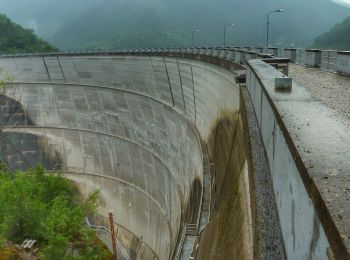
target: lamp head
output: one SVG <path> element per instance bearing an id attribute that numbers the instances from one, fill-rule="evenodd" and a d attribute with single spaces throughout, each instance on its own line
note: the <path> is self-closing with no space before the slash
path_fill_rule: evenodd
<path id="1" fill-rule="evenodd" d="M 286 10 L 284 9 L 281 9 L 277 10 L 277 12 L 284 12 Z"/>

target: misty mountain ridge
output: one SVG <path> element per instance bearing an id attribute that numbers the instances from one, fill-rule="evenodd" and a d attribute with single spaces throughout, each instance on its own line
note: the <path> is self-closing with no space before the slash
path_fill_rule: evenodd
<path id="1" fill-rule="evenodd" d="M 290 1 L 286 0 L 267 0 L 263 2 L 256 0 L 220 0 L 216 1 L 202 0 L 185 1 L 155 0 L 149 2 L 144 0 L 118 1 L 109 0 L 100 3 L 76 18 L 73 22 L 69 23 L 50 38 L 51 42 L 64 49 L 97 48 L 155 47 L 172 46 L 187 46 L 191 44 L 191 31 L 197 28 L 201 30 L 195 37 L 195 45 L 212 46 L 218 46 L 223 45 L 223 28 L 225 24 L 235 23 L 235 27 L 227 29 L 227 42 L 231 45 L 259 45 L 264 46 L 266 41 L 266 20 L 268 11 L 284 8 L 286 12 L 271 15 L 271 44 L 275 46 L 294 47 L 305 47 L 311 44 L 315 37 L 346 17 L 349 13 L 349 9 L 336 4 L 328 0 L 311 0 L 307 1 L 301 0 Z M 171 39 L 166 40 L 165 34 L 172 34 Z"/>
<path id="2" fill-rule="evenodd" d="M 15 4 L 12 0 L 3 0 L 0 4 L 0 8 L 4 8 L 24 21 L 26 16 L 26 23 L 37 29 L 40 35 L 45 35 L 45 39 L 65 50 L 79 49 L 106 48 L 159 47 L 167 46 L 178 47 L 191 45 L 191 31 L 200 28 L 200 32 L 195 34 L 195 44 L 203 46 L 223 46 L 223 30 L 225 24 L 235 23 L 234 27 L 227 29 L 227 44 L 232 45 L 245 45 L 266 46 L 266 20 L 268 11 L 284 8 L 286 12 L 271 15 L 270 38 L 271 45 L 286 47 L 305 47 L 311 45 L 315 37 L 326 31 L 349 15 L 350 9 L 329 0 L 263 0 L 180 0 L 176 1 L 168 0 L 53 0 L 16 0 Z M 14 5 L 23 5 L 22 13 L 15 12 Z"/>
<path id="3" fill-rule="evenodd" d="M 314 48 L 326 49 L 343 50 L 350 50 L 350 17 L 349 17 L 342 22 L 337 24 L 332 28 L 329 31 L 322 34 L 316 38 L 312 46 Z"/>

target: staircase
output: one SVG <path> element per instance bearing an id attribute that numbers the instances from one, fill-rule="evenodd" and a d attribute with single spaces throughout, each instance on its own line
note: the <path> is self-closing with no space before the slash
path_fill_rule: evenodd
<path id="1" fill-rule="evenodd" d="M 186 224 L 184 227 L 177 252 L 175 256 L 175 260 L 189 260 L 191 256 L 198 241 L 198 237 L 197 226 L 196 224 Z"/>

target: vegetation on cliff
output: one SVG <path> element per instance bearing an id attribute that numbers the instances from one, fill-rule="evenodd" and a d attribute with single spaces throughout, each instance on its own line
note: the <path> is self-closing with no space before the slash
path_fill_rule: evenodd
<path id="1" fill-rule="evenodd" d="M 26 239 L 34 239 L 38 241 L 40 246 L 39 257 L 42 259 L 106 259 L 109 255 L 108 251 L 97 238 L 96 233 L 87 226 L 84 222 L 84 217 L 94 215 L 97 205 L 96 199 L 97 192 L 89 195 L 88 199 L 81 202 L 78 192 L 70 181 L 64 177 L 58 174 L 45 174 L 44 169 L 39 166 L 24 172 L 20 171 L 11 174 L 5 167 L 1 167 L 0 175 L 0 255 L 12 250 L 8 250 L 9 241 L 20 244 Z"/>
<path id="2" fill-rule="evenodd" d="M 0 14 L 0 52 L 8 54 L 17 53 L 27 53 L 48 52 L 57 51 L 57 49 L 45 41 L 37 37 L 31 29 L 25 29 L 19 25 L 13 22 L 6 16 Z"/>

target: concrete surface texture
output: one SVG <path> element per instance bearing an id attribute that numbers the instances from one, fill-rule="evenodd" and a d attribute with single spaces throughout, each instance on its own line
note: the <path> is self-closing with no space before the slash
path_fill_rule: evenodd
<path id="1" fill-rule="evenodd" d="M 101 204 L 99 214 L 106 217 L 109 208 L 115 211 L 119 239 L 132 255 L 141 250 L 143 259 L 169 259 L 175 249 L 181 223 L 197 223 L 203 190 L 203 155 L 200 139 L 207 140 L 221 111 L 236 112 L 239 108 L 239 90 L 231 73 L 219 67 L 203 62 L 172 58 L 152 57 L 48 57 L 42 58 L 9 58 L 0 60 L 0 69 L 12 76 L 12 84 L 8 84 L 4 90 L 9 100 L 3 103 L 1 109 L 11 114 L 8 104 L 12 102 L 16 108 L 9 121 L 3 118 L 5 134 L 0 143 L 1 158 L 13 168 L 25 168 L 40 162 L 49 170 L 61 171 L 77 183 L 80 190 L 84 195 L 101 188 L 100 196 Z M 197 194 L 193 195 L 193 190 L 197 190 Z"/>
<path id="2" fill-rule="evenodd" d="M 320 100 L 324 104 L 330 107 L 335 110 L 342 116 L 350 120 L 350 78 L 346 77 L 340 76 L 336 74 L 324 71 L 314 68 L 309 68 L 304 66 L 293 64 L 289 64 L 289 75 L 298 83 L 304 87 L 312 94 L 314 98 Z"/>
<path id="3" fill-rule="evenodd" d="M 342 75 L 349 76 L 350 76 L 350 51 L 338 51 L 337 54 L 337 62 L 336 66 L 337 68 L 337 72 Z"/>
<path id="4" fill-rule="evenodd" d="M 285 246 L 287 257 L 291 259 L 328 259 L 330 244 L 334 255 L 341 259 L 349 258 L 350 218 L 349 186 L 350 158 L 350 137 L 349 132 L 350 126 L 348 121 L 340 118 L 334 110 L 326 106 L 314 97 L 304 88 L 293 82 L 293 88 L 291 92 L 279 92 L 274 89 L 274 78 L 282 76 L 280 72 L 263 62 L 258 60 L 248 61 L 249 65 L 247 76 L 247 88 L 253 102 L 270 167 L 272 174 L 274 189 Z"/>

